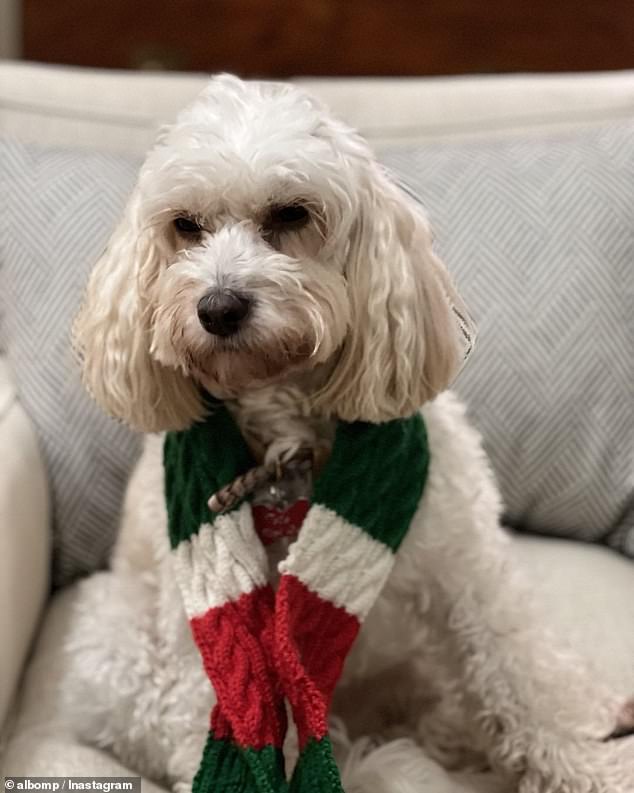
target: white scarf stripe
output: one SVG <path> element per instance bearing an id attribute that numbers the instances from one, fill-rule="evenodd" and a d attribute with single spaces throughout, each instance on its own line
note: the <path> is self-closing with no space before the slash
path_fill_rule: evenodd
<path id="1" fill-rule="evenodd" d="M 321 598 L 343 608 L 361 621 L 365 618 L 392 569 L 394 555 L 389 547 L 374 539 L 364 531 L 322 505 L 312 505 L 296 540 L 290 547 L 287 557 L 279 563 L 279 574 L 291 574 Z M 211 608 L 222 606 L 268 583 L 268 563 L 265 549 L 255 532 L 250 506 L 245 503 L 238 510 L 218 517 L 213 525 L 205 524 L 188 540 L 182 541 L 173 551 L 175 570 L 189 619 L 202 616 Z"/>
<path id="2" fill-rule="evenodd" d="M 250 505 L 245 503 L 237 510 L 218 517 L 213 525 L 203 523 L 198 533 L 183 541 L 172 551 L 177 578 L 182 594 L 188 619 L 202 616 L 211 608 L 222 606 L 228 602 L 238 600 L 241 595 L 249 593 L 268 582 L 268 564 L 265 550 L 255 532 Z"/>
<path id="3" fill-rule="evenodd" d="M 374 603 L 393 566 L 394 555 L 389 547 L 373 538 L 363 530 L 347 521 L 332 510 L 318 504 L 312 506 L 302 526 L 298 540 L 291 545 L 287 557 L 278 564 L 280 573 L 292 574 L 303 582 L 306 587 L 323 599 L 343 608 L 362 621 Z"/>

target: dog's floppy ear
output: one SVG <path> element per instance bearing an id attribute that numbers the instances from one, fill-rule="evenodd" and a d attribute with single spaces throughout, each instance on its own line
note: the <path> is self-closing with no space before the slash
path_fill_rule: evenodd
<path id="1" fill-rule="evenodd" d="M 105 411 L 136 429 L 147 432 L 185 428 L 203 414 L 200 395 L 194 383 L 179 371 L 164 366 L 150 357 L 152 311 L 151 294 L 163 262 L 152 228 L 143 228 L 139 218 L 139 199 L 136 191 L 130 199 L 123 218 L 114 232 L 104 253 L 92 271 L 83 302 L 73 327 L 74 346 L 81 360 L 83 381 L 88 390 Z"/>
<path id="2" fill-rule="evenodd" d="M 375 161 L 369 161 L 364 176 L 365 188 L 351 243 L 346 272 L 351 308 L 351 326 L 330 380 L 319 397 L 320 406 L 326 412 L 348 421 L 359 420 L 378 422 L 411 415 L 424 403 L 448 387 L 460 369 L 470 349 L 475 330 L 444 266 L 432 250 L 432 235 L 428 222 L 419 205 L 391 181 L 383 169 Z"/>

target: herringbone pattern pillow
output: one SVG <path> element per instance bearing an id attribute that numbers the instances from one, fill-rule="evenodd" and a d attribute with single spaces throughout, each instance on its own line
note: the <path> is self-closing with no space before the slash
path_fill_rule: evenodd
<path id="1" fill-rule="evenodd" d="M 382 159 L 427 209 L 436 233 L 438 251 L 450 267 L 480 330 L 474 353 L 456 384 L 485 440 L 507 507 L 507 521 L 516 527 L 591 541 L 604 540 L 634 557 L 634 122 L 549 139 L 418 147 L 385 151 Z"/>
<path id="2" fill-rule="evenodd" d="M 106 417 L 83 391 L 70 348 L 70 326 L 80 301 L 88 272 L 102 251 L 137 175 L 138 162 L 92 152 L 43 150 L 5 142 L 0 144 L 0 348 L 6 349 L 18 381 L 19 398 L 36 425 L 51 484 L 54 528 L 54 583 L 60 585 L 106 564 L 116 531 L 125 484 L 138 450 L 139 440 L 124 427 Z"/>
<path id="3" fill-rule="evenodd" d="M 634 482 L 634 125 L 624 124 L 555 139 L 439 145 L 384 151 L 381 158 L 425 204 L 436 228 L 439 250 L 452 270 L 480 329 L 476 351 L 456 385 L 482 431 L 507 504 L 509 521 L 518 527 L 588 540 L 607 541 L 634 557 L 634 522 L 631 510 Z M 124 484 L 138 449 L 138 438 L 102 415 L 81 390 L 69 350 L 69 328 L 89 270 L 103 248 L 133 184 L 139 162 L 97 152 L 38 149 L 4 141 L 0 148 L 0 347 L 6 348 L 18 375 L 21 399 L 38 427 L 51 478 L 55 509 L 55 581 L 59 584 L 104 564 L 112 545 Z"/>

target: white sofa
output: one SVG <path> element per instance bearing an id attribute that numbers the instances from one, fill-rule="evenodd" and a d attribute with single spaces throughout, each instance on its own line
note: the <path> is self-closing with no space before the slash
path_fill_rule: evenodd
<path id="1" fill-rule="evenodd" d="M 71 618 L 76 588 L 72 586 L 48 599 L 49 511 L 46 475 L 32 426 L 21 407 L 8 368 L 0 356 L 0 726 L 0 774 L 64 774 L 119 775 L 127 771 L 106 754 L 80 745 L 60 718 L 58 681 L 65 628 Z M 302 81 L 378 146 L 394 140 L 423 142 L 452 138 L 495 137 L 600 123 L 634 116 L 634 72 L 601 75 L 389 80 L 312 80 Z M 105 73 L 6 62 L 0 64 L 0 134 L 35 144 L 90 147 L 141 154 L 151 142 L 157 125 L 167 120 L 199 90 L 206 78 L 199 76 Z M 634 564 L 605 549 L 561 541 L 525 537 L 515 542 L 518 559 L 535 578 L 545 610 L 571 642 L 596 662 L 598 670 L 625 695 L 634 693 Z"/>

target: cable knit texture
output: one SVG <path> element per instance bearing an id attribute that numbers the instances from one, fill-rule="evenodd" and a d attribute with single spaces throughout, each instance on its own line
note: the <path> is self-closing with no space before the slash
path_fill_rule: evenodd
<path id="1" fill-rule="evenodd" d="M 202 525 L 215 522 L 217 515 L 209 510 L 207 502 L 211 494 L 228 484 L 255 464 L 247 445 L 227 409 L 220 403 L 212 402 L 210 415 L 206 421 L 195 424 L 187 431 L 167 434 L 165 439 L 164 458 L 166 497 L 170 541 L 173 548 L 199 530 Z"/>
<path id="2" fill-rule="evenodd" d="M 327 729 L 331 699 L 345 660 L 363 621 L 379 594 L 392 567 L 394 556 L 420 503 L 430 460 L 425 429 L 421 416 L 381 424 L 339 423 L 331 456 L 316 481 L 311 505 L 286 558 L 279 564 L 280 579 L 277 592 L 269 585 L 267 555 L 254 526 L 250 504 L 244 502 L 225 514 L 213 515 L 206 506 L 210 495 L 256 464 L 226 407 L 215 402 L 207 420 L 186 431 L 167 435 L 164 450 L 167 512 L 174 568 L 194 637 L 217 698 L 201 765 L 192 785 L 195 793 L 338 793 L 342 788 Z M 285 700 L 290 704 L 298 732 L 300 755 L 290 782 L 286 779 L 282 747 L 287 727 Z"/>
<path id="3" fill-rule="evenodd" d="M 420 499 L 426 478 L 429 459 L 426 433 L 422 417 L 418 414 L 408 419 L 379 424 L 339 422 L 333 452 L 316 483 L 312 500 L 330 508 L 350 523 L 361 528 L 371 536 L 396 550 L 404 538 Z"/>

